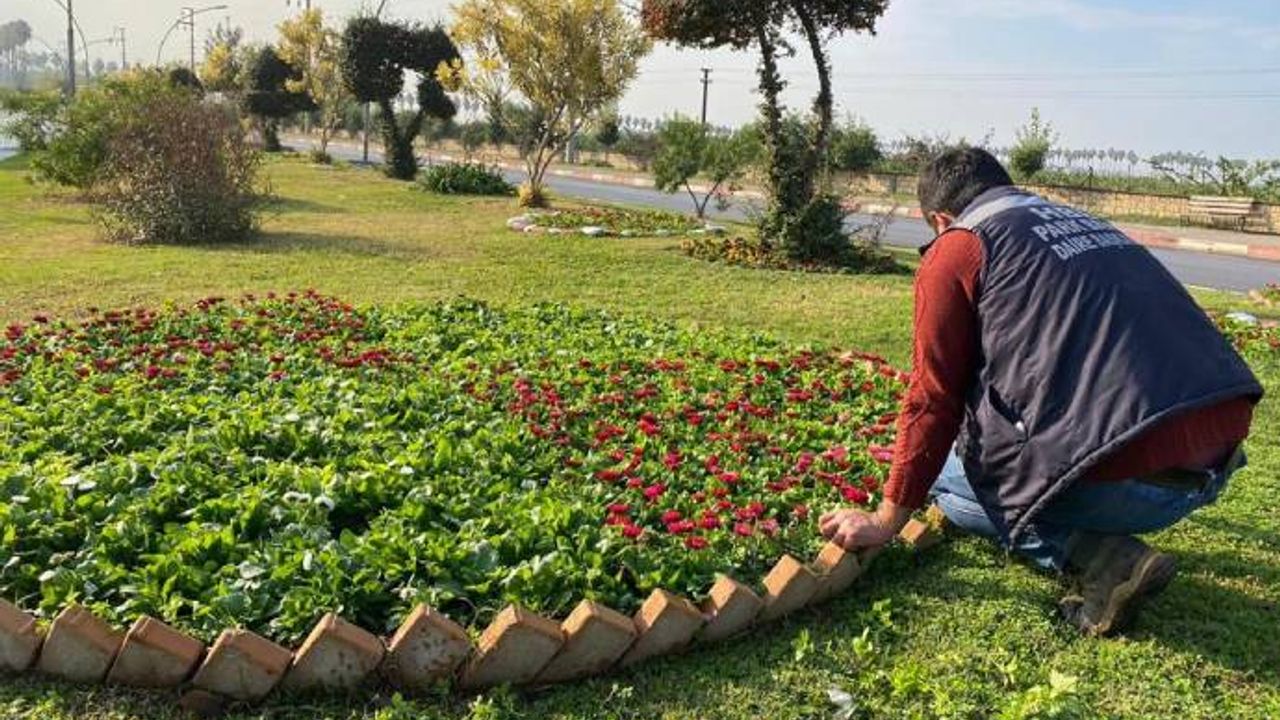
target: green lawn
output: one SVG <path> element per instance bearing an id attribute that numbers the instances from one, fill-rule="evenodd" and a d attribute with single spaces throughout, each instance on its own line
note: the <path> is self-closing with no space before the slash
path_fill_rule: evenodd
<path id="1" fill-rule="evenodd" d="M 918 558 L 899 550 L 884 556 L 857 589 L 833 603 L 728 645 L 671 658 L 611 677 L 530 694 L 494 693 L 480 699 L 444 698 L 399 704 L 384 696 L 288 705 L 277 702 L 235 718 L 402 720 L 413 718 L 831 718 L 830 688 L 852 693 L 859 717 L 984 717 L 1280 718 L 1280 523 L 1273 508 L 1280 489 L 1280 404 L 1264 403 L 1255 429 L 1250 468 L 1240 474 L 1220 504 L 1154 540 L 1181 561 L 1181 576 L 1146 612 L 1129 639 L 1079 640 L 1053 618 L 1057 582 L 1010 561 L 984 543 L 961 539 Z M 909 277 L 867 278 L 750 271 L 704 264 L 683 257 L 672 240 L 615 240 L 517 235 L 502 228 L 514 210 L 508 201 L 436 199 L 356 169 L 317 169 L 289 162 L 269 167 L 274 186 L 283 199 L 258 243 L 227 248 L 122 248 L 99 243 L 83 205 L 27 185 L 19 160 L 0 164 L 0 323 L 39 313 L 74 314 L 78 308 L 191 300 L 203 295 L 312 287 L 362 304 L 469 296 L 504 304 L 553 300 L 710 326 L 758 329 L 795 341 L 858 347 L 905 363 L 909 355 L 911 304 Z M 178 716 L 171 695 L 86 689 L 22 680 L 0 683 L 0 717 L 28 720 L 156 720 Z M 1244 304 L 1241 298 L 1210 293 L 1200 299 L 1217 310 Z M 1280 390 L 1280 366 L 1273 362 L 1258 369 L 1273 394 Z"/>

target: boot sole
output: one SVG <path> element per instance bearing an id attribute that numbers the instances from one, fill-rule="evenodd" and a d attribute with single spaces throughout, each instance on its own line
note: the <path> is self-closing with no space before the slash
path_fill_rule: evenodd
<path id="1" fill-rule="evenodd" d="M 1101 619 L 1089 630 L 1089 634 L 1095 636 L 1107 636 L 1121 631 L 1128 627 L 1142 601 L 1159 593 L 1166 588 L 1176 573 L 1176 563 L 1171 556 L 1159 552 L 1151 551 L 1140 560 L 1129 580 L 1119 585 L 1113 590 Z"/>

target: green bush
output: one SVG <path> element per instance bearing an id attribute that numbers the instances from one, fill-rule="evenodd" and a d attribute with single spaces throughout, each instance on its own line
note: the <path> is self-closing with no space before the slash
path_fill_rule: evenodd
<path id="1" fill-rule="evenodd" d="M 437 194 L 511 196 L 515 194 L 515 187 L 506 181 L 497 168 L 477 163 L 460 163 L 452 162 L 429 166 L 423 171 L 418 181 L 419 185 L 423 190 Z"/>
<path id="2" fill-rule="evenodd" d="M 110 76 L 96 86 L 84 89 L 69 103 L 61 103 L 48 96 L 34 96 L 20 99 L 9 109 L 17 114 L 11 130 L 31 155 L 31 166 L 38 177 L 58 184 L 87 190 L 96 182 L 107 159 L 110 140 L 122 124 L 134 120 L 150 101 L 158 97 L 195 97 L 192 88 L 173 84 L 164 73 L 157 71 L 137 71 Z"/>
<path id="3" fill-rule="evenodd" d="M 156 93 L 141 99 L 132 107 L 133 113 L 120 119 L 106 142 L 106 161 L 90 191 L 94 214 L 110 240 L 130 244 L 208 244 L 243 241 L 256 230 L 257 212 L 264 198 L 256 183 L 259 155 L 248 146 L 237 117 L 189 92 Z"/>
<path id="4" fill-rule="evenodd" d="M 831 149 L 831 163 L 835 169 L 851 172 L 868 172 L 884 159 L 876 133 L 870 126 L 856 122 L 849 122 L 845 126 L 836 128 L 833 134 Z"/>
<path id="5" fill-rule="evenodd" d="M 1049 154 L 1057 137 L 1050 124 L 1042 120 L 1038 109 L 1033 109 L 1031 117 L 1027 125 L 1018 130 L 1015 144 L 1010 153 L 1009 164 L 1016 177 L 1023 179 L 1031 179 L 1045 168 Z"/>

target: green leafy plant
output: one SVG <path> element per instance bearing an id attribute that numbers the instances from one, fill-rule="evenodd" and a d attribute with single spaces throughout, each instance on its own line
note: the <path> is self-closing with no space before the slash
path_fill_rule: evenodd
<path id="1" fill-rule="evenodd" d="M 515 194 L 515 187 L 506 181 L 498 168 L 476 163 L 443 163 L 430 166 L 421 175 L 418 181 L 419 185 L 423 190 L 439 194 L 510 196 Z"/>
<path id="2" fill-rule="evenodd" d="M 872 356 L 788 347 L 766 337 L 722 334 L 551 306 L 504 312 L 473 302 L 360 310 L 311 292 L 229 301 L 209 297 L 192 307 L 96 312 L 75 323 L 40 316 L 0 334 L 0 587 L 0 593 L 48 616 L 74 600 L 121 624 L 145 612 L 209 639 L 224 627 L 242 626 L 294 643 L 330 608 L 374 631 L 389 630 L 422 601 L 465 623 L 486 623 L 508 602 L 561 616 L 586 596 L 630 613 L 657 586 L 692 596 L 705 592 L 719 571 L 755 581 L 785 552 L 811 558 L 822 542 L 814 527 L 820 512 L 838 504 L 874 505 L 887 468 L 883 463 L 904 375 Z"/>
<path id="3" fill-rule="evenodd" d="M 1018 178 L 1026 180 L 1032 179 L 1045 168 L 1049 154 L 1057 140 L 1057 135 L 1050 124 L 1042 119 L 1038 108 L 1033 108 L 1030 121 L 1016 132 L 1016 142 L 1010 153 L 1009 162 L 1011 168 Z"/>

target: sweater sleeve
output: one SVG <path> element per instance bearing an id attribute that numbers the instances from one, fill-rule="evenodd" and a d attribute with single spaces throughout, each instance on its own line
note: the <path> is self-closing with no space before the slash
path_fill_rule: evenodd
<path id="1" fill-rule="evenodd" d="M 977 290 L 983 259 L 981 240 L 970 231 L 954 230 L 939 238 L 923 259 L 915 282 L 913 372 L 897 418 L 897 435 L 890 474 L 884 490 L 885 497 L 896 504 L 915 509 L 924 506 L 930 488 L 938 476 L 955 441 L 963 418 L 965 398 L 976 373 L 979 351 L 977 312 Z"/>

